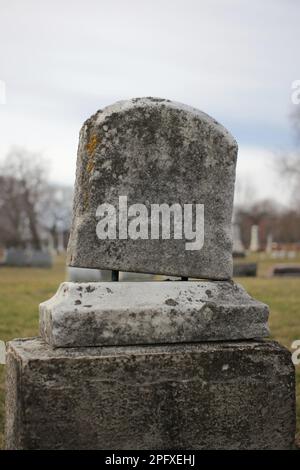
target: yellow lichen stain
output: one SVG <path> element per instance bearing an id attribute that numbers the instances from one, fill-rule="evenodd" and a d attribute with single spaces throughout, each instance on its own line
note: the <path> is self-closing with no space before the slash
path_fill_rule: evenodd
<path id="1" fill-rule="evenodd" d="M 88 210 L 89 204 L 89 196 L 88 192 L 85 191 L 83 195 L 83 206 L 85 211 Z"/>
<path id="2" fill-rule="evenodd" d="M 93 172 L 95 167 L 94 154 L 96 148 L 98 144 L 98 139 L 96 135 L 94 133 L 90 138 L 88 142 L 86 147 L 89 158 L 89 160 L 87 163 L 86 169 L 88 173 L 89 173 Z"/>
<path id="3" fill-rule="evenodd" d="M 98 143 L 98 140 L 96 135 L 94 133 L 89 140 L 87 144 L 87 151 L 89 156 L 91 157 L 93 155 Z"/>
<path id="4" fill-rule="evenodd" d="M 93 171 L 95 167 L 95 163 L 93 159 L 90 159 L 87 164 L 87 167 L 86 168 L 89 173 L 93 172 Z"/>

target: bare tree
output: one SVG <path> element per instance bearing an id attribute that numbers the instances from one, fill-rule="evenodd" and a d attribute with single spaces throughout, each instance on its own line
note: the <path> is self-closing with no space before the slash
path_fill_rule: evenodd
<path id="1" fill-rule="evenodd" d="M 300 144 L 300 105 L 296 105 L 296 107 L 294 111 L 292 112 L 291 116 L 292 124 L 296 137 L 297 140 Z"/>
<path id="2" fill-rule="evenodd" d="M 239 177 L 241 178 L 237 179 L 235 187 L 235 205 L 237 209 L 243 208 L 243 210 L 250 209 L 257 198 L 257 189 L 255 185 L 255 182 L 249 179 Z"/>
<path id="3" fill-rule="evenodd" d="M 62 249 L 62 245 L 64 245 L 64 240 L 62 241 L 68 235 L 71 223 L 73 199 L 73 188 L 56 184 L 50 184 L 46 190 L 43 204 L 41 212 L 41 224 L 48 229 L 52 236 L 54 246 L 58 249 Z"/>
<path id="4" fill-rule="evenodd" d="M 23 213 L 23 208 L 22 199 L 19 192 L 15 178 L 0 176 L 0 242 L 5 245 L 22 246 L 22 235 L 24 222 Z"/>
<path id="5" fill-rule="evenodd" d="M 250 243 L 251 225 L 258 225 L 260 228 L 260 235 L 261 243 L 265 245 L 266 241 L 267 235 L 274 232 L 274 228 L 278 217 L 279 211 L 278 205 L 273 201 L 267 199 L 265 200 L 259 200 L 251 204 L 244 206 L 240 206 L 236 208 L 236 213 L 235 218 L 240 227 L 243 244 L 248 247 Z"/>
<path id="6" fill-rule="evenodd" d="M 254 224 L 259 226 L 259 232 L 260 242 L 262 246 L 266 246 L 268 235 L 271 234 L 274 242 L 283 243 L 298 243 L 300 240 L 300 211 L 288 208 L 270 200 L 261 200 L 256 202 L 249 207 L 241 207 L 236 208 L 236 221 L 240 227 L 243 244 L 248 248 L 250 241 L 251 226 Z"/>
<path id="7" fill-rule="evenodd" d="M 279 158 L 278 169 L 279 174 L 286 179 L 291 187 L 291 190 L 294 203 L 292 206 L 299 207 L 300 201 L 300 148 L 299 151 L 289 153 L 284 155 Z M 298 142 L 300 147 L 300 108 L 298 105 L 296 109 L 291 115 L 292 126 L 294 130 L 296 138 L 296 142 Z"/>
<path id="8" fill-rule="evenodd" d="M 40 155 L 34 154 L 20 148 L 15 148 L 9 152 L 0 168 L 1 178 L 0 201 L 1 233 L 2 239 L 12 245 L 22 245 L 29 238 L 34 248 L 41 249 L 41 241 L 39 231 L 39 210 L 45 194 L 47 186 L 47 167 L 45 162 Z"/>

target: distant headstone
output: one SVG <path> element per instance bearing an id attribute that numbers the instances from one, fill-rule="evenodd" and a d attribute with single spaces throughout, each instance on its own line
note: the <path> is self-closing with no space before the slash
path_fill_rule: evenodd
<path id="1" fill-rule="evenodd" d="M 30 249 L 12 248 L 8 248 L 6 252 L 5 265 L 9 266 L 22 267 L 50 268 L 52 266 L 53 262 L 52 254 L 48 251 L 36 250 Z"/>
<path id="2" fill-rule="evenodd" d="M 273 276 L 292 277 L 299 277 L 300 275 L 300 265 L 298 264 L 293 264 L 289 265 L 281 264 L 282 265 L 278 265 L 274 266 L 272 272 Z"/>
<path id="3" fill-rule="evenodd" d="M 257 263 L 235 263 L 233 269 L 233 276 L 236 277 L 256 277 L 257 273 Z"/>
<path id="4" fill-rule="evenodd" d="M 266 249 L 266 253 L 271 254 L 273 249 L 273 237 L 271 233 L 267 235 Z"/>
<path id="5" fill-rule="evenodd" d="M 29 262 L 29 266 L 33 267 L 48 268 L 52 267 L 53 262 L 53 258 L 51 253 L 48 251 L 36 250 L 32 250 L 30 253 Z"/>
<path id="6" fill-rule="evenodd" d="M 85 123 L 80 134 L 75 192 L 74 215 L 68 250 L 68 262 L 69 266 L 216 279 L 229 279 L 232 274 L 232 247 L 231 222 L 237 150 L 237 144 L 229 132 L 208 115 L 193 108 L 166 100 L 149 98 L 142 98 L 117 103 L 98 112 Z M 108 219 L 106 235 L 102 232 L 104 216 Z"/>
<path id="7" fill-rule="evenodd" d="M 260 247 L 259 242 L 259 227 L 256 225 L 252 225 L 251 229 L 250 246 L 249 248 L 251 252 L 256 252 L 258 251 Z"/>
<path id="8" fill-rule="evenodd" d="M 235 223 L 233 225 L 233 257 L 236 258 L 241 257 L 245 257 L 245 249 L 241 239 L 240 227 L 239 224 Z"/>
<path id="9" fill-rule="evenodd" d="M 19 248 L 9 248 L 6 250 L 5 265 L 10 266 L 21 267 L 28 266 L 29 264 L 29 254 L 28 250 L 23 249 Z"/>
<path id="10" fill-rule="evenodd" d="M 1 247 L 0 248 L 0 266 L 3 265 L 4 265 L 6 256 L 6 252 L 5 248 Z"/>

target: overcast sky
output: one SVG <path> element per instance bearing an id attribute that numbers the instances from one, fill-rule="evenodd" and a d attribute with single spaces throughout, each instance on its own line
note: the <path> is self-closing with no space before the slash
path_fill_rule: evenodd
<path id="1" fill-rule="evenodd" d="M 118 100 L 143 96 L 156 96 L 186 103 L 207 112 L 226 126 L 239 142 L 238 186 L 242 188 L 250 185 L 253 193 L 261 197 L 273 196 L 279 200 L 287 200 L 288 190 L 277 181 L 273 170 L 272 155 L 293 147 L 293 137 L 289 116 L 292 110 L 291 87 L 293 80 L 300 79 L 299 56 L 300 32 L 300 2 L 295 0 L 68 0 L 0 0 L 0 79 L 6 83 L 6 104 L 0 106 L 1 137 L 0 142 L 0 159 L 14 144 L 35 152 L 41 152 L 51 163 L 51 179 L 63 183 L 73 184 L 79 131 L 83 121 L 98 109 Z"/>

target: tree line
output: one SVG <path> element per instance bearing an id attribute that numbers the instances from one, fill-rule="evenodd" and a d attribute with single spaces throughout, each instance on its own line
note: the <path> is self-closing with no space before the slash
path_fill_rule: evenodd
<path id="1" fill-rule="evenodd" d="M 7 247 L 31 247 L 35 249 L 41 249 L 45 239 L 52 237 L 54 245 L 59 233 L 69 230 L 72 210 L 72 188 L 51 184 L 48 179 L 48 164 L 40 155 L 31 153 L 21 148 L 16 148 L 10 151 L 0 166 L 0 245 Z"/>

